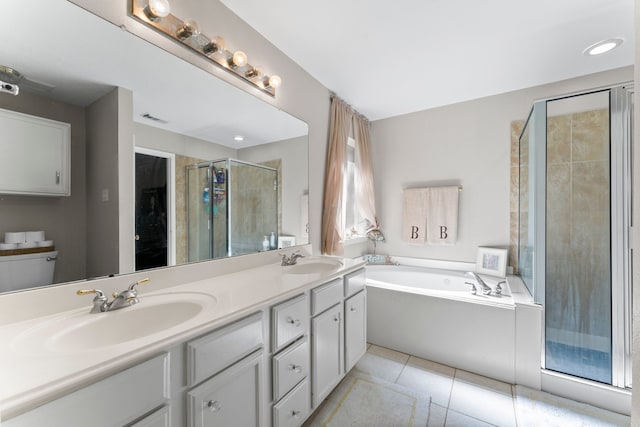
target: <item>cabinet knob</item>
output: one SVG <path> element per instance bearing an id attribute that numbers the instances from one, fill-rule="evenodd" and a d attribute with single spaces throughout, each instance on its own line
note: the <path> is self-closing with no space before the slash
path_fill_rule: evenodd
<path id="1" fill-rule="evenodd" d="M 221 406 L 219 402 L 217 401 L 210 400 L 207 404 L 211 412 L 217 412 L 221 410 Z"/>
<path id="2" fill-rule="evenodd" d="M 335 316 L 333 320 L 335 321 L 333 322 L 339 322 L 339 320 L 338 316 Z"/>
<path id="3" fill-rule="evenodd" d="M 297 327 L 300 326 L 301 323 L 299 319 L 294 319 L 290 317 L 287 317 L 286 322 Z"/>
<path id="4" fill-rule="evenodd" d="M 350 309 L 351 312 L 355 312 L 357 311 L 355 307 L 353 306 L 351 306 Z"/>
<path id="5" fill-rule="evenodd" d="M 290 370 L 292 370 L 297 373 L 301 373 L 302 371 L 302 369 L 300 365 L 290 364 L 292 365 L 289 365 Z"/>
<path id="6" fill-rule="evenodd" d="M 301 417 L 301 412 L 299 411 L 293 410 L 292 412 L 292 416 L 297 419 L 300 419 Z"/>

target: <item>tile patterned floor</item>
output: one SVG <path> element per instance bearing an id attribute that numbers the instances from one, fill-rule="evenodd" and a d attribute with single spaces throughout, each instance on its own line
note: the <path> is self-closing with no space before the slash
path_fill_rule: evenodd
<path id="1" fill-rule="evenodd" d="M 496 426 L 517 427 L 630 426 L 629 417 L 526 388 L 512 385 L 446 366 L 381 347 L 370 345 L 367 352 L 354 368 L 361 373 L 432 396 L 427 427 L 479 427 Z"/>

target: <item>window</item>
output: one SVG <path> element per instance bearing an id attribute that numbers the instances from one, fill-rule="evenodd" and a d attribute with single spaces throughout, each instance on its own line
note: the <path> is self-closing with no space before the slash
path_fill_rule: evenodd
<path id="1" fill-rule="evenodd" d="M 347 152 L 345 168 L 343 179 L 342 215 L 344 227 L 344 242 L 362 237 L 366 237 L 366 231 L 369 222 L 365 220 L 359 211 L 356 196 L 356 190 L 358 183 L 358 175 L 356 170 L 355 157 L 355 140 L 349 136 L 347 144 Z"/>

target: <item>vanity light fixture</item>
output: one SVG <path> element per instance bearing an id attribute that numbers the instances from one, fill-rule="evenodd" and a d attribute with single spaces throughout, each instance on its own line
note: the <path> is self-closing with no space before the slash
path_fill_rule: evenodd
<path id="1" fill-rule="evenodd" d="M 241 50 L 233 51 L 226 50 L 224 38 L 218 36 L 211 38 L 201 33 L 195 20 L 191 19 L 183 20 L 170 13 L 170 5 L 169 0 L 131 0 L 131 15 L 144 24 L 162 33 L 181 44 L 193 50 L 220 67 L 249 83 L 263 92 L 275 97 L 276 89 L 282 85 L 282 79 L 276 75 L 266 76 L 261 69 L 248 63 L 247 54 Z"/>
<path id="2" fill-rule="evenodd" d="M 625 40 L 621 38 L 610 38 L 612 39 L 603 40 L 592 45 L 586 48 L 582 53 L 588 56 L 593 56 L 602 54 L 610 51 L 616 48 L 621 45 Z"/>

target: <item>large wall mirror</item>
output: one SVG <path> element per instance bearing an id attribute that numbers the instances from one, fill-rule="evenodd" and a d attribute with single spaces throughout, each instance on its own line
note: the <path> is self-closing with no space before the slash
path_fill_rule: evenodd
<path id="1" fill-rule="evenodd" d="M 135 36 L 65 0 L 47 0 L 36 7 L 21 0 L 3 1 L 3 15 L 12 17 L 0 27 L 0 65 L 12 67 L 23 75 L 18 96 L 0 92 L 0 109 L 7 110 L 71 124 L 71 196 L 59 197 L 0 194 L 0 242 L 7 232 L 42 230 L 58 252 L 53 279 L 53 284 L 237 255 L 308 243 L 305 213 L 308 207 L 308 126 L 302 121 Z M 0 292 L 15 291 L 8 279 L 0 273 Z M 11 158 L 1 157 L 0 166 Z"/>

